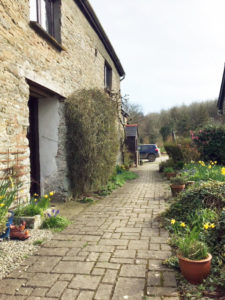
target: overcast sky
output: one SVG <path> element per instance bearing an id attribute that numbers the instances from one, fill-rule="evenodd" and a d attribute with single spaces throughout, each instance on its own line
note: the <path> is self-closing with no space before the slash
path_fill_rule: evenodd
<path id="1" fill-rule="evenodd" d="M 126 72 L 126 77 L 122 84 L 122 94 L 129 94 L 130 101 L 141 105 L 145 114 L 178 105 L 214 99 L 218 97 L 225 58 L 225 0 L 97 0 L 89 0 L 109 38 Z"/>

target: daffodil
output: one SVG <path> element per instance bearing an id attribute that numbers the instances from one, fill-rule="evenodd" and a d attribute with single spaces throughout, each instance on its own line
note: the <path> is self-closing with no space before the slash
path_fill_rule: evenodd
<path id="1" fill-rule="evenodd" d="M 210 225 L 211 228 L 215 228 L 215 224 L 213 223 L 211 224 Z"/>
<path id="2" fill-rule="evenodd" d="M 47 200 L 48 196 L 47 194 L 43 196 L 45 197 L 43 198 L 46 198 Z"/>
<path id="3" fill-rule="evenodd" d="M 36 193 L 33 194 L 34 197 L 38 197 L 39 195 Z"/>
<path id="4" fill-rule="evenodd" d="M 37 202 L 38 199 L 36 198 L 35 197 L 34 202 Z"/>
<path id="5" fill-rule="evenodd" d="M 209 228 L 209 224 L 207 223 L 205 224 L 204 225 L 204 229 L 207 230 Z"/>
<path id="6" fill-rule="evenodd" d="M 48 194 L 51 196 L 55 195 L 54 194 L 54 192 L 52 191 Z"/>
<path id="7" fill-rule="evenodd" d="M 185 227 L 186 226 L 184 222 L 181 222 L 180 225 L 181 227 Z"/>
<path id="8" fill-rule="evenodd" d="M 176 220 L 175 219 L 171 219 L 171 224 L 175 224 Z"/>
<path id="9" fill-rule="evenodd" d="M 208 169 L 211 169 L 213 167 L 210 165 L 209 164 Z"/>
<path id="10" fill-rule="evenodd" d="M 2 203 L 1 202 L 0 207 L 4 207 L 5 205 L 6 204 Z"/>
<path id="11" fill-rule="evenodd" d="M 224 175 L 225 175 L 225 168 L 224 166 L 221 170 L 221 174 Z"/>

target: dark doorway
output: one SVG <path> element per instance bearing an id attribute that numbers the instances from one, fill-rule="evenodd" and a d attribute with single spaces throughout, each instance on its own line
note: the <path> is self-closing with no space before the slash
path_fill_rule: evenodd
<path id="1" fill-rule="evenodd" d="M 30 97 L 29 100 L 28 104 L 29 110 L 29 125 L 27 137 L 28 137 L 30 150 L 30 159 L 31 177 L 31 181 L 30 192 L 32 196 L 35 192 L 36 193 L 40 195 L 40 165 L 39 144 L 39 136 L 38 115 L 38 98 L 32 97 Z"/>

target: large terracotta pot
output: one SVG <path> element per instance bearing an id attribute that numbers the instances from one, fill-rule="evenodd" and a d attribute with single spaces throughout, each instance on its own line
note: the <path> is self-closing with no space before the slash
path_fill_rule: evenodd
<path id="1" fill-rule="evenodd" d="M 212 256 L 209 253 L 207 258 L 202 260 L 191 260 L 178 255 L 179 263 L 180 268 L 183 275 L 191 284 L 195 284 L 196 285 L 202 283 L 203 279 L 205 279 L 208 275 L 210 272 Z"/>
<path id="2" fill-rule="evenodd" d="M 173 184 L 171 186 L 170 184 L 171 191 L 173 196 L 175 196 L 183 190 L 184 190 L 185 186 L 185 184 L 181 185 L 177 185 Z"/>

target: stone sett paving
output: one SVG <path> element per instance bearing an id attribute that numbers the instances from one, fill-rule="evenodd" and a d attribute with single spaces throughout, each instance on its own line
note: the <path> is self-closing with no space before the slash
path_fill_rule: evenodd
<path id="1" fill-rule="evenodd" d="M 171 250 L 167 242 L 168 234 L 165 230 L 160 228 L 157 218 L 158 214 L 166 208 L 166 200 L 170 192 L 167 184 L 158 176 L 158 163 L 146 163 L 137 170 L 140 178 L 129 182 L 104 199 L 89 207 L 78 216 L 74 218 L 74 222 L 64 232 L 55 234 L 52 240 L 45 244 L 37 253 L 26 260 L 21 267 L 0 282 L 0 300 L 51 300 L 55 299 L 70 300 L 110 300 L 121 300 L 125 299 L 138 300 L 156 299 L 173 300 L 179 299 L 174 272 L 162 265 L 162 261 L 171 255 Z"/>

